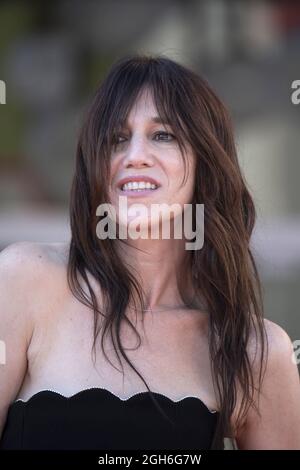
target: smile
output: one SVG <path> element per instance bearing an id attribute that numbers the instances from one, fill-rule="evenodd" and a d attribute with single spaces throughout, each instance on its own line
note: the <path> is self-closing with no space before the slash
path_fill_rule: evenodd
<path id="1" fill-rule="evenodd" d="M 149 182 L 142 181 L 136 182 L 138 181 L 132 181 L 134 182 L 129 182 L 122 185 L 121 190 L 124 191 L 136 191 L 153 190 L 157 189 L 157 185 L 153 184 Z"/>

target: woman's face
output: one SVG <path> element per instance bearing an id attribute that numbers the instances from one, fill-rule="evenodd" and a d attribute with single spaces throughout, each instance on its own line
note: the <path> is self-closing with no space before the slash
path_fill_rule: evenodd
<path id="1" fill-rule="evenodd" d="M 160 221 L 170 217 L 169 207 L 176 203 L 175 213 L 171 213 L 171 219 L 176 215 L 183 212 L 184 204 L 191 203 L 194 190 L 195 158 L 189 145 L 187 143 L 187 166 L 188 176 L 183 186 L 184 168 L 184 163 L 176 137 L 168 124 L 159 122 L 158 114 L 151 95 L 148 90 L 144 90 L 129 113 L 128 121 L 116 136 L 116 144 L 111 156 L 111 178 L 109 190 L 110 202 L 116 210 L 118 223 L 126 225 L 133 220 L 138 221 L 143 225 L 148 225 L 151 217 L 151 223 L 155 224 L 158 220 L 151 211 L 154 204 L 165 204 Z M 142 204 L 148 212 L 139 212 L 134 209 L 134 204 Z M 120 196 L 126 196 L 127 208 L 119 206 Z"/>

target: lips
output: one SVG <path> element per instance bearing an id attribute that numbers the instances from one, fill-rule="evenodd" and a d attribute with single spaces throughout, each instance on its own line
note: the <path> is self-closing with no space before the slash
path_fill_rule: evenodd
<path id="1" fill-rule="evenodd" d="M 124 192 L 124 189 L 126 192 L 131 191 L 153 191 L 161 186 L 157 180 L 152 177 L 145 175 L 130 175 L 119 180 L 117 184 L 118 189 Z"/>

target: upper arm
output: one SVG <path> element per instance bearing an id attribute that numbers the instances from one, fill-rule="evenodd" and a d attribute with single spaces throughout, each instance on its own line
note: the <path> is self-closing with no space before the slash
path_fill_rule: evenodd
<path id="1" fill-rule="evenodd" d="M 33 249 L 30 243 L 22 242 L 24 243 L 15 243 L 2 250 L 0 254 L 0 338 L 2 349 L 5 354 L 0 362 L 0 436 L 4 425 L 9 405 L 15 398 L 21 386 L 27 370 L 27 351 L 33 331 L 33 325 L 31 313 L 31 298 L 33 294 L 32 285 L 35 276 L 34 272 Z"/>
<path id="2" fill-rule="evenodd" d="M 269 351 L 266 370 L 262 384 L 262 387 L 257 404 L 261 415 L 260 417 L 255 410 L 250 407 L 243 427 L 238 432 L 236 438 L 238 449 L 300 449 L 300 385 L 299 374 L 297 366 L 293 360 L 293 346 L 290 338 L 286 332 L 278 325 L 266 319 L 265 323 L 269 347 Z"/>

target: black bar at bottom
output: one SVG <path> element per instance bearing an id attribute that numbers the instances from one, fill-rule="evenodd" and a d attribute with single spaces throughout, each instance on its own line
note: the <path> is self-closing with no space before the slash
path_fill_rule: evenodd
<path id="1" fill-rule="evenodd" d="M 283 465 L 296 464 L 299 469 L 300 459 L 300 451 L 281 450 L 267 451 L 262 450 L 258 451 L 233 451 L 229 450 L 223 451 L 169 451 L 157 451 L 153 450 L 141 451 L 96 451 L 13 451 L 6 450 L 0 452 L 0 468 L 7 468 L 2 464 L 14 465 L 18 468 L 23 468 L 27 464 L 34 468 L 36 464 L 40 468 L 53 468 L 61 466 L 73 468 L 79 467 L 84 468 L 100 468 L 106 465 L 118 466 L 122 468 L 132 469 L 141 466 L 155 466 L 162 465 L 167 466 L 171 465 L 184 466 L 188 464 L 196 467 L 209 468 L 213 465 L 217 465 L 220 469 L 229 467 L 235 464 L 241 465 L 272 464 Z"/>

